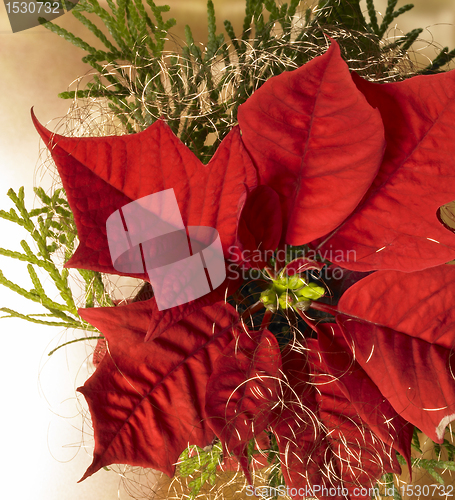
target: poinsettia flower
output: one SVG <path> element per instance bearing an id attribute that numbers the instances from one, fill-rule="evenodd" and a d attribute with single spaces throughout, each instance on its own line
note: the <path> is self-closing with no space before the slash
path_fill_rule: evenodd
<path id="1" fill-rule="evenodd" d="M 293 245 L 302 245 L 319 239 L 318 248 L 325 254 L 336 248 L 341 256 L 337 263 L 348 269 L 363 271 L 386 269 L 409 271 L 424 269 L 448 262 L 455 255 L 455 235 L 438 222 L 437 214 L 438 208 L 455 198 L 455 149 L 452 120 L 455 109 L 455 71 L 428 76 L 418 76 L 401 82 L 382 84 L 369 82 L 350 72 L 340 55 L 338 46 L 334 41 L 327 52 L 296 71 L 284 73 L 269 80 L 239 108 L 239 122 L 242 132 L 242 140 L 258 171 L 260 183 L 272 187 L 279 195 L 283 214 L 284 242 Z"/>
<path id="2" fill-rule="evenodd" d="M 455 389 L 451 353 L 455 340 L 452 306 L 455 269 L 443 264 L 455 257 L 455 236 L 438 222 L 437 208 L 455 198 L 453 119 L 455 108 L 455 72 L 415 78 L 398 83 L 376 85 L 350 73 L 334 41 L 326 53 L 299 69 L 271 78 L 239 107 L 239 125 L 227 136 L 207 167 L 202 166 L 161 120 L 137 135 L 105 138 L 68 138 L 52 135 L 35 121 L 39 132 L 53 152 L 77 225 L 81 244 L 67 265 L 114 273 L 106 236 L 106 221 L 114 211 L 139 198 L 170 188 L 174 189 L 185 225 L 209 226 L 218 229 L 226 259 L 263 270 L 268 278 L 260 300 L 241 315 L 222 298 L 236 291 L 240 282 L 232 279 L 199 300 L 159 312 L 153 299 L 111 308 L 82 309 L 79 314 L 106 335 L 108 347 L 94 374 L 80 390 L 88 400 L 95 432 L 95 457 L 84 478 L 110 463 L 126 463 L 155 468 L 172 476 L 179 454 L 190 443 L 204 448 L 216 437 L 222 442 L 226 458 L 232 452 L 248 477 L 247 444 L 267 432 L 275 437 L 286 483 L 293 499 L 304 499 L 302 488 L 336 487 L 342 492 L 330 498 L 366 498 L 355 486 L 371 487 L 384 472 L 399 472 L 395 451 L 410 463 L 410 444 L 414 425 L 440 443 L 446 427 L 455 417 Z M 362 271 L 332 306 L 306 272 L 312 268 L 321 269 L 321 259 L 334 262 L 342 272 Z M 300 317 L 311 327 L 312 335 L 280 346 L 270 327 L 276 312 L 295 324 Z M 306 245 L 312 256 L 290 263 L 278 255 L 288 245 Z M 260 327 L 246 327 L 245 321 L 262 307 L 265 311 Z M 311 310 L 333 315 L 330 323 L 319 325 Z M 273 266 L 266 251 L 279 249 Z M 258 252 L 263 256 L 252 263 L 247 253 Z"/>
<path id="3" fill-rule="evenodd" d="M 452 259 L 455 254 L 455 235 L 438 222 L 437 209 L 455 197 L 455 145 L 450 117 L 455 111 L 455 72 L 413 78 L 399 83 L 377 84 L 366 81 L 357 76 L 352 77 L 340 57 L 337 45 L 333 42 L 327 53 L 294 72 L 285 73 L 270 80 L 240 107 L 239 118 L 243 140 L 259 172 L 259 182 L 272 185 L 280 195 L 285 221 L 284 242 L 298 244 L 310 243 L 317 247 L 320 255 L 326 254 L 329 244 L 340 251 L 338 263 L 345 268 L 365 271 L 381 269 L 408 271 L 431 268 Z M 369 283 L 379 286 L 392 276 L 400 276 L 401 297 L 400 304 L 404 314 L 410 307 L 409 301 L 426 293 L 451 274 L 452 269 L 442 266 L 427 272 L 424 285 L 416 287 L 421 282 L 420 274 L 377 273 L 363 280 L 345 296 L 356 294 L 352 302 L 360 306 L 369 303 Z M 388 309 L 389 300 L 399 301 L 399 294 L 377 296 L 381 313 L 376 320 L 391 314 L 401 316 L 399 312 Z M 364 138 L 380 137 L 385 130 L 386 148 L 382 158 L 379 142 Z M 275 132 L 279 124 L 284 129 L 277 142 Z M 366 308 L 355 317 L 367 319 Z M 437 301 L 448 289 L 442 285 Z M 379 157 L 380 164 L 377 170 L 372 161 Z M 445 319 L 446 311 L 441 311 L 437 317 Z M 380 112 L 383 127 L 376 121 Z M 428 434 L 438 440 L 435 430 Z M 360 164 L 368 172 L 365 176 L 360 169 Z M 348 203 L 349 207 L 340 215 L 343 206 Z M 324 170 L 320 162 L 328 159 Z M 327 187 L 321 184 L 329 177 Z M 366 191 L 363 182 L 370 184 Z M 318 183 L 319 189 L 311 189 Z M 300 134 L 302 141 L 295 140 Z"/>
<path id="4" fill-rule="evenodd" d="M 455 418 L 455 398 L 451 351 L 455 338 L 451 331 L 452 268 L 438 265 L 453 259 L 455 252 L 455 236 L 437 222 L 437 209 L 455 197 L 453 129 L 449 118 L 455 110 L 453 98 L 455 72 L 428 77 L 418 77 L 395 84 L 375 84 L 350 74 L 339 56 L 338 47 L 333 43 L 327 53 L 296 71 L 273 78 L 240 107 L 239 118 L 243 140 L 258 170 L 260 183 L 273 187 L 280 197 L 284 228 L 282 243 L 309 244 L 321 257 L 338 250 L 338 265 L 348 269 L 367 271 L 382 269 L 413 272 L 409 273 L 385 271 L 377 272 L 361 280 L 344 294 L 336 309 L 313 302 L 313 307 L 333 314 L 339 326 L 333 330 L 332 342 L 344 345 L 337 350 L 355 361 L 363 376 L 350 381 L 346 395 L 362 394 L 362 405 L 372 397 L 358 391 L 368 380 L 390 404 L 393 418 L 383 418 L 391 412 L 382 412 L 382 428 L 358 409 L 363 421 L 385 441 L 384 424 L 402 417 L 422 430 L 436 442 L 442 442 L 446 425 Z M 328 345 L 320 328 L 314 328 L 318 331 L 319 351 L 323 357 Z M 404 443 L 410 436 L 408 429 L 401 438 L 400 452 L 409 459 Z M 339 379 L 343 371 L 327 363 L 326 371 Z M 382 130 L 386 141 L 383 157 L 379 146 Z M 383 123 L 378 126 L 378 112 Z M 282 131 L 277 140 L 277 127 Z M 377 171 L 373 163 L 379 159 Z"/>
<path id="5" fill-rule="evenodd" d="M 37 121 L 32 109 L 32 119 L 39 133 L 51 151 L 73 212 L 80 243 L 74 255 L 66 262 L 65 267 L 83 268 L 105 273 L 131 276 L 149 281 L 149 276 L 144 272 L 135 273 L 119 271 L 113 264 L 109 247 L 106 225 L 108 218 L 119 209 L 133 201 L 167 189 L 173 189 L 184 226 L 208 226 L 218 231 L 225 256 L 234 244 L 237 236 L 238 220 L 248 192 L 257 185 L 257 174 L 241 141 L 238 127 L 234 128 L 223 141 L 208 165 L 203 165 L 191 151 L 176 137 L 163 120 L 158 121 L 141 133 L 116 137 L 67 138 L 50 132 Z M 184 316 L 201 307 L 224 299 L 227 287 L 230 293 L 234 292 L 240 283 L 228 275 L 224 283 L 211 293 L 182 305 L 160 311 L 155 298 L 131 306 L 135 313 L 147 314 L 151 323 L 147 339 L 159 334 Z"/>

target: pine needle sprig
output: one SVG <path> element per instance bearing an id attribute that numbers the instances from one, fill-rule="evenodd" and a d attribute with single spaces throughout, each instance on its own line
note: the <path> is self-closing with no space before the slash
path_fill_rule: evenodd
<path id="1" fill-rule="evenodd" d="M 203 449 L 195 445 L 190 446 L 183 451 L 179 459 L 179 472 L 181 476 L 190 478 L 192 480 L 188 483 L 189 493 L 188 500 L 195 500 L 201 489 L 207 481 L 213 486 L 215 484 L 217 467 L 222 460 L 223 452 L 221 443 L 218 441 L 208 449 Z"/>
<path id="2" fill-rule="evenodd" d="M 82 0 L 71 11 L 81 23 L 96 36 L 105 49 L 98 49 L 49 21 L 44 26 L 89 53 L 82 59 L 96 69 L 95 79 L 83 90 L 69 91 L 59 94 L 63 98 L 105 97 L 109 102 L 109 107 L 122 123 L 127 133 L 139 132 L 161 117 L 165 117 L 172 129 L 205 164 L 213 154 L 220 142 L 236 122 L 238 107 L 269 78 L 285 71 L 295 69 L 314 57 L 318 46 L 322 53 L 327 44 L 326 32 L 337 39 L 344 55 L 353 69 L 370 78 L 375 71 L 378 78 L 397 78 L 399 65 L 421 32 L 420 28 L 413 30 L 391 43 L 383 43 L 382 39 L 394 20 L 412 8 L 411 3 L 396 10 L 397 0 L 389 0 L 384 17 L 379 25 L 373 0 L 367 0 L 368 23 L 360 8 L 360 0 L 319 0 L 315 9 L 305 9 L 303 23 L 298 24 L 300 0 L 293 0 L 288 4 L 281 4 L 275 0 L 246 0 L 242 31 L 238 37 L 230 20 L 223 21 L 227 37 L 217 32 L 215 9 L 212 0 L 207 1 L 208 40 L 204 51 L 195 41 L 190 27 L 185 27 L 186 46 L 170 54 L 164 51 L 169 32 L 176 22 L 173 18 L 164 21 L 163 14 L 169 11 L 169 6 L 157 6 L 153 0 L 109 0 L 106 9 L 99 5 L 98 0 Z M 454 57 L 455 53 L 445 50 L 423 71 L 434 72 Z M 85 15 L 95 15 L 104 24 L 107 34 Z M 370 59 L 378 61 L 375 68 Z"/>
<path id="3" fill-rule="evenodd" d="M 320 0 L 315 9 L 305 9 L 303 25 L 297 23 L 300 0 L 293 0 L 288 4 L 280 4 L 275 0 L 246 0 L 242 31 L 238 37 L 230 20 L 223 21 L 227 37 L 217 31 L 213 0 L 207 2 L 208 41 L 204 51 L 195 41 L 190 27 L 185 27 L 186 46 L 170 54 L 164 51 L 164 45 L 169 36 L 169 29 L 175 25 L 175 19 L 163 20 L 163 13 L 170 11 L 168 6 L 157 6 L 153 0 L 147 0 L 147 6 L 140 0 L 111 0 L 108 4 L 109 12 L 98 4 L 98 0 L 81 0 L 72 13 L 100 40 L 106 50 L 93 47 L 71 34 L 47 22 L 45 26 L 89 53 L 82 59 L 91 65 L 98 73 L 86 89 L 60 93 L 61 98 L 105 97 L 109 102 L 109 108 L 120 119 L 128 134 L 141 131 L 160 117 L 166 118 L 172 129 L 187 146 L 206 164 L 221 141 L 236 123 L 238 107 L 270 77 L 303 65 L 317 54 L 318 46 L 321 54 L 327 44 L 326 32 L 337 38 L 346 59 L 351 61 L 351 67 L 361 74 L 373 72 L 369 57 L 384 62 L 377 65 L 376 74 L 382 78 L 397 74 L 395 69 L 420 32 L 412 31 L 392 45 L 381 44 L 381 38 L 392 21 L 411 7 L 395 10 L 396 0 L 390 0 L 385 17 L 379 27 L 373 0 L 368 0 L 369 23 L 365 20 L 358 1 Z M 90 20 L 85 16 L 84 12 L 98 17 L 105 26 L 111 40 Z M 350 37 L 350 30 L 356 33 L 356 37 Z"/>
<path id="4" fill-rule="evenodd" d="M 94 327 L 83 321 L 78 314 L 69 281 L 69 269 L 59 269 L 54 261 L 63 249 L 65 261 L 73 253 L 76 240 L 76 230 L 70 209 L 62 188 L 55 190 L 52 196 L 48 196 L 42 188 L 36 188 L 35 193 L 44 206 L 28 211 L 25 205 L 24 187 L 20 187 L 17 193 L 11 188 L 7 194 L 16 207 L 7 212 L 0 209 L 0 217 L 24 228 L 30 235 L 37 247 L 35 253 L 25 239 L 20 242 L 23 252 L 0 248 L 0 255 L 27 263 L 27 270 L 32 285 L 32 289 L 27 289 L 11 281 L 0 270 L 0 284 L 21 296 L 44 307 L 48 312 L 44 314 L 24 314 L 9 308 L 0 308 L 5 315 L 1 318 L 15 317 L 42 325 L 63 327 L 97 331 Z M 82 271 L 81 275 L 85 280 L 86 306 L 103 305 L 112 305 L 112 301 L 106 295 L 100 274 L 92 271 Z M 59 300 L 51 298 L 42 283 L 37 269 L 41 269 L 50 278 L 58 291 Z"/>

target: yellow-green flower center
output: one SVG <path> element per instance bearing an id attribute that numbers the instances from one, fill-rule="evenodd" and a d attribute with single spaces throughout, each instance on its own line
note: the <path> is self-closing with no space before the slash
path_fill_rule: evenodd
<path id="1" fill-rule="evenodd" d="M 317 300 L 324 295 L 324 288 L 312 282 L 308 283 L 298 275 L 288 276 L 284 276 L 280 275 L 277 279 L 272 280 L 271 286 L 261 293 L 260 299 L 266 308 L 274 312 L 280 309 L 285 309 L 292 308 L 300 310 L 304 310 L 308 309 L 312 301 Z"/>

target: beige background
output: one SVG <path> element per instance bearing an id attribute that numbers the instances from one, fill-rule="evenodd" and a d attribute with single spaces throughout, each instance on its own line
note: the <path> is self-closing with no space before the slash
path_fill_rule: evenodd
<path id="1" fill-rule="evenodd" d="M 2 484 L 0 498 L 36 500 L 116 500 L 119 480 L 115 475 L 102 471 L 80 484 L 76 484 L 90 462 L 90 430 L 78 413 L 82 398 L 76 398 L 74 389 L 86 379 L 90 369 L 87 359 L 91 350 L 78 343 L 48 358 L 46 354 L 55 345 L 78 334 L 50 328 L 36 327 L 17 320 L 0 321 L 1 348 L 0 356 L 2 453 L 1 458 Z M 50 186 L 50 177 L 44 177 L 39 161 L 40 142 L 30 119 L 30 108 L 34 106 L 37 117 L 52 130 L 68 109 L 69 103 L 57 98 L 57 93 L 67 89 L 73 80 L 91 70 L 79 61 L 85 53 L 41 27 L 14 34 L 10 30 L 4 4 L 0 3 L 0 152 L 0 208 L 9 209 L 11 205 L 6 195 L 7 188 L 25 185 L 30 207 L 33 203 L 32 186 L 39 184 Z M 416 27 L 429 28 L 424 37 L 451 48 L 455 47 L 455 8 L 452 0 L 417 0 L 414 11 L 397 20 L 404 32 Z M 171 15 L 180 21 L 174 32 L 181 37 L 186 23 L 194 27 L 195 37 L 200 41 L 205 41 L 205 0 L 168 1 L 172 6 Z M 216 4 L 218 25 L 226 18 L 240 20 L 243 12 L 243 0 L 217 0 Z M 19 242 L 25 236 L 11 224 L 0 220 L 0 246 L 20 250 Z M 0 267 L 8 277 L 20 282 L 27 288 L 31 287 L 24 266 L 0 257 Z M 26 300 L 22 301 L 0 287 L 0 305 L 28 312 L 33 311 Z M 82 35 L 86 31 L 67 13 L 56 22 Z M 377 1 L 377 7 L 380 12 L 385 3 Z M 430 55 L 435 51 L 429 46 Z"/>

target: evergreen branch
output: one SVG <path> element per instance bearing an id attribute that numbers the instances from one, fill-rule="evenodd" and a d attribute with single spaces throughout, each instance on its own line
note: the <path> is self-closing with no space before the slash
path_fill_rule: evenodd
<path id="1" fill-rule="evenodd" d="M 360 32 L 368 32 L 368 26 L 360 8 L 360 0 L 352 0 L 348 2 L 335 0 L 320 0 L 318 6 L 318 10 L 314 19 L 314 23 L 321 26 L 326 25 L 337 25 L 341 26 L 345 29 Z M 392 2 L 397 0 L 388 0 Z"/>
<path id="2" fill-rule="evenodd" d="M 205 62 L 210 61 L 216 53 L 221 45 L 224 41 L 224 38 L 222 34 L 218 37 L 216 34 L 216 19 L 214 7 L 212 0 L 208 0 L 207 6 L 208 18 L 208 41 L 206 49 Z"/>
<path id="3" fill-rule="evenodd" d="M 47 195 L 42 187 L 35 187 L 34 190 L 35 193 L 39 198 L 42 203 L 47 206 L 51 205 L 52 201 L 52 199 Z M 60 190 L 56 190 L 54 196 L 57 195 Z M 46 208 L 48 207 L 44 207 L 42 208 Z"/>
<path id="4" fill-rule="evenodd" d="M 68 308 L 51 300 L 46 297 L 40 296 L 37 291 L 33 290 L 28 291 L 25 289 L 7 279 L 3 274 L 3 273 L 0 269 L 0 284 L 8 288 L 18 294 L 30 300 L 41 304 L 53 313 L 60 318 L 70 322 L 74 322 L 74 318 L 72 318 L 63 313 L 68 310 Z"/>
<path id="5" fill-rule="evenodd" d="M 34 254 L 25 240 L 21 240 L 21 245 L 25 253 L 8 250 L 0 248 L 0 254 L 9 257 L 22 261 L 29 262 L 28 271 L 35 288 L 29 292 L 8 280 L 3 275 L 3 285 L 32 300 L 39 302 L 50 311 L 62 319 L 73 320 L 63 313 L 66 311 L 77 316 L 77 311 L 68 282 L 68 272 L 64 269 L 61 274 L 51 259 L 51 253 L 57 250 L 58 246 L 56 242 L 50 245 L 47 244 L 47 238 L 52 237 L 58 240 L 69 241 L 64 235 L 57 236 L 51 231 L 50 227 L 63 232 L 64 228 L 51 217 L 50 206 L 54 203 L 66 203 L 60 196 L 61 190 L 57 190 L 51 198 L 46 195 L 42 189 L 36 191 L 40 198 L 48 203 L 46 221 L 39 214 L 37 218 L 39 231 L 32 220 L 30 214 L 25 207 L 24 196 L 24 189 L 20 188 L 17 195 L 11 188 L 7 193 L 15 204 L 23 219 L 16 216 L 14 221 L 26 228 L 38 245 L 40 258 Z M 52 279 L 66 305 L 58 304 L 47 297 L 35 271 L 30 264 L 36 265 L 46 271 Z"/>
<path id="6" fill-rule="evenodd" d="M 455 58 L 455 49 L 449 52 L 448 47 L 444 47 L 438 55 L 432 62 L 432 63 L 422 70 L 421 74 L 425 75 L 432 74 L 438 72 L 440 68 L 451 61 Z"/>
<path id="7" fill-rule="evenodd" d="M 24 226 L 25 222 L 21 219 L 19 217 L 15 211 L 14 209 L 10 209 L 10 213 L 3 210 L 0 210 L 0 218 L 2 218 L 9 221 L 14 222 L 20 225 Z"/>
<path id="8" fill-rule="evenodd" d="M 71 212 L 69 208 L 68 207 L 67 209 L 65 204 L 65 209 L 63 206 L 55 205 L 53 208 L 54 212 L 62 217 L 63 219 L 68 220 L 73 220 L 72 212 Z"/>
<path id="9" fill-rule="evenodd" d="M 123 86 L 117 78 L 113 74 L 109 73 L 107 69 L 98 64 L 98 56 L 89 55 L 82 58 L 83 62 L 86 62 L 99 72 L 99 75 L 104 78 L 110 83 L 112 87 L 116 89 L 114 93 L 127 96 L 130 94 L 127 88 Z M 95 85 L 97 85 L 101 88 L 106 88 L 100 81 L 98 77 L 95 77 Z"/>
<path id="10" fill-rule="evenodd" d="M 45 264 L 43 260 L 38 259 L 34 254 L 28 255 L 30 254 L 23 254 L 19 252 L 0 248 L 0 255 L 16 259 L 18 260 L 35 264 L 45 269 Z M 24 239 L 21 244 L 25 243 L 27 245 Z"/>
<path id="11" fill-rule="evenodd" d="M 101 97 L 114 98 L 119 95 L 125 97 L 126 97 L 130 94 L 126 92 L 122 94 L 121 92 L 115 91 L 110 91 L 101 89 L 99 90 L 93 90 L 89 90 L 67 91 L 59 93 L 58 97 L 62 99 L 87 98 L 89 97 L 94 98 L 103 98 Z"/>
<path id="12" fill-rule="evenodd" d="M 420 34 L 421 34 L 423 30 L 422 28 L 418 28 L 413 30 L 405 35 L 403 41 L 402 40 L 401 51 L 406 52 L 412 45 L 417 39 Z"/>
<path id="13" fill-rule="evenodd" d="M 22 261 L 37 265 L 47 271 L 60 293 L 60 295 L 66 303 L 66 306 L 60 305 L 50 305 L 54 309 L 60 309 L 62 311 L 68 311 L 76 315 L 77 310 L 66 278 L 60 274 L 53 262 L 40 259 L 34 255 L 26 242 L 22 240 L 21 244 L 26 252 L 25 254 L 0 248 L 0 255 L 10 257 Z M 43 296 L 36 297 L 32 292 L 29 292 L 10 281 L 6 279 L 0 270 L 0 284 L 6 286 L 17 293 L 27 298 L 36 302 L 40 302 L 40 297 L 45 301 L 46 295 L 43 290 Z"/>
<path id="14" fill-rule="evenodd" d="M 444 485 L 445 483 L 444 478 L 437 472 L 432 468 L 429 466 L 428 468 L 424 466 L 423 467 L 428 473 L 440 484 Z"/>
<path id="15" fill-rule="evenodd" d="M 107 0 L 107 3 L 110 9 L 114 16 L 117 16 L 117 8 L 113 0 Z"/>
<path id="16" fill-rule="evenodd" d="M 443 461 L 435 459 L 411 458 L 411 463 L 412 467 L 421 468 L 428 472 L 437 482 L 441 484 L 445 484 L 444 480 L 440 474 L 435 470 L 436 468 L 446 470 L 455 471 L 455 462 L 451 461 Z M 397 454 L 398 462 L 402 465 L 406 465 L 406 461 L 401 455 Z"/>
<path id="17" fill-rule="evenodd" d="M 388 0 L 388 4 L 386 10 L 383 20 L 379 29 L 378 36 L 383 37 L 394 18 L 394 9 L 398 1 L 399 0 Z"/>
<path id="18" fill-rule="evenodd" d="M 55 326 L 69 328 L 86 328 L 82 323 L 70 322 L 44 321 L 44 320 L 36 319 L 33 314 L 25 315 L 13 310 L 8 308 L 2 307 L 0 311 L 9 314 L 9 316 L 1 316 L 0 319 L 17 318 L 37 324 L 48 326 Z"/>
<path id="19" fill-rule="evenodd" d="M 277 21 L 280 17 L 280 10 L 277 6 L 275 2 L 275 0 L 265 0 L 264 3 L 265 8 L 270 12 L 270 14 L 269 21 L 273 22 Z"/>
<path id="20" fill-rule="evenodd" d="M 434 449 L 439 458 L 441 454 L 441 449 L 442 447 L 446 449 L 448 457 L 448 462 L 453 462 L 453 460 L 455 456 L 455 445 L 446 439 L 445 438 L 442 444 L 436 443 L 434 445 Z"/>
<path id="21" fill-rule="evenodd" d="M 85 307 L 94 307 L 94 300 L 96 299 L 97 303 L 102 306 L 114 306 L 113 301 L 105 291 L 104 285 L 101 274 L 97 272 L 89 270 L 83 269 L 79 269 L 78 271 L 81 276 L 84 280 L 86 284 L 85 291 L 86 289 L 86 303 Z"/>
<path id="22" fill-rule="evenodd" d="M 36 272 L 31 264 L 27 264 L 27 269 L 33 285 L 34 287 L 34 292 L 35 292 L 40 296 L 44 296 L 46 295 Z"/>
<path id="23" fill-rule="evenodd" d="M 14 211 L 10 212 L 11 216 L 14 213 L 17 218 L 14 222 L 18 223 L 26 228 L 38 245 L 40 252 L 43 257 L 49 257 L 45 239 L 46 231 L 42 223 L 42 219 L 38 216 L 38 220 L 41 231 L 41 233 L 35 229 L 35 225 L 31 219 L 30 215 L 25 207 L 24 198 L 24 188 L 20 187 L 17 195 L 11 188 L 8 192 L 8 196 L 14 202 L 22 217 L 22 222 Z"/>
<path id="24" fill-rule="evenodd" d="M 240 46 L 236 37 L 235 32 L 233 26 L 231 22 L 227 20 L 224 21 L 224 26 L 227 33 L 237 53 L 240 53 Z"/>
<path id="25" fill-rule="evenodd" d="M 143 54 L 145 48 L 142 42 L 147 38 L 146 25 L 145 21 L 138 15 L 137 11 L 133 2 L 127 0 L 126 5 L 127 24 L 129 33 L 134 41 L 133 46 Z"/>
<path id="26" fill-rule="evenodd" d="M 373 0 L 366 0 L 367 5 L 367 9 L 370 20 L 369 26 L 370 26 L 372 30 L 376 35 L 380 36 L 380 30 L 376 14 L 376 10 L 374 5 Z"/>
<path id="27" fill-rule="evenodd" d="M 148 26 L 152 32 L 153 34 L 155 30 L 155 27 L 153 23 L 145 9 L 143 2 L 140 0 L 134 0 L 135 4 L 136 7 L 139 13 L 142 17 L 146 26 Z"/>
<path id="28" fill-rule="evenodd" d="M 412 447 L 422 454 L 423 453 L 420 446 L 419 433 L 421 432 L 415 427 L 414 427 L 412 440 L 411 445 Z"/>
<path id="29" fill-rule="evenodd" d="M 119 58 L 120 54 L 111 42 L 107 38 L 101 30 L 81 13 L 77 11 L 73 12 L 74 17 L 90 30 L 111 52 L 116 55 L 114 56 Z"/>
<path id="30" fill-rule="evenodd" d="M 141 0 L 135 0 L 135 4 L 138 11 L 144 22 L 143 29 L 144 33 L 147 33 L 146 27 L 147 25 L 153 34 L 155 31 L 155 27 L 153 23 L 147 13 L 143 4 Z M 150 36 L 145 37 L 145 41 L 151 50 L 154 57 L 158 57 L 160 55 L 157 46 L 153 41 Z"/>
<path id="31" fill-rule="evenodd" d="M 118 8 L 116 18 L 117 22 L 116 22 L 119 35 L 119 41 L 123 37 L 126 39 L 126 45 L 123 45 L 123 41 L 117 42 L 124 52 L 127 50 L 128 44 L 131 48 L 132 43 L 132 39 L 127 29 L 125 18 L 127 13 L 127 6 L 128 0 L 117 0 Z"/>
<path id="32" fill-rule="evenodd" d="M 53 314 L 51 313 L 31 313 L 26 316 L 30 316 L 36 318 L 46 317 L 47 318 L 53 317 Z"/>
<path id="33" fill-rule="evenodd" d="M 29 212 L 29 216 L 32 217 L 38 216 L 39 215 L 48 214 L 49 212 L 49 208 L 47 207 L 40 207 L 42 208 L 33 209 Z"/>
<path id="34" fill-rule="evenodd" d="M 176 24 L 176 20 L 172 18 L 165 22 L 163 20 L 162 16 L 162 12 L 168 12 L 171 8 L 167 5 L 157 7 L 153 0 L 146 0 L 151 9 L 157 23 L 157 28 L 155 31 L 155 36 L 157 48 L 157 55 L 162 53 L 164 49 L 165 37 L 168 30 Z"/>
<path id="35" fill-rule="evenodd" d="M 304 27 L 308 27 L 310 25 L 312 13 L 312 9 L 310 8 L 309 8 L 305 10 L 304 25 Z M 301 35 L 302 37 L 305 32 L 305 30 L 302 30 Z"/>
<path id="36" fill-rule="evenodd" d="M 300 0 L 291 0 L 287 13 L 287 15 L 291 18 L 292 18 L 296 15 L 296 11 L 299 4 L 300 4 Z"/>
<path id="37" fill-rule="evenodd" d="M 414 8 L 414 5 L 412 4 L 407 4 L 401 7 L 396 11 L 392 14 L 393 19 L 395 19 L 401 15 L 409 11 Z"/>
<path id="38" fill-rule="evenodd" d="M 398 55 L 391 60 L 396 62 L 397 64 L 400 59 L 400 55 L 406 53 L 407 51 L 417 39 L 420 34 L 424 29 L 419 28 L 411 31 L 406 34 L 398 40 L 391 43 L 382 48 L 382 52 L 385 53 L 396 49 L 400 49 Z"/>
<path id="39" fill-rule="evenodd" d="M 51 207 L 57 211 L 60 207 L 63 211 L 63 207 L 66 207 L 68 216 L 72 216 L 70 209 L 69 203 L 65 198 L 61 196 L 62 192 L 64 194 L 65 192 L 63 188 L 56 189 L 53 194 L 51 199 L 44 191 L 42 187 L 34 187 L 34 192 L 43 204 L 45 209 L 49 210 Z"/>
<path id="40" fill-rule="evenodd" d="M 126 28 L 125 21 L 125 12 L 124 3 L 129 0 L 118 0 L 118 8 L 116 14 L 116 18 L 112 17 L 105 9 L 101 7 L 97 0 L 86 0 L 92 7 L 94 12 L 103 22 L 124 56 L 130 53 L 130 48 L 132 44 L 132 40 Z"/>
<path id="41" fill-rule="evenodd" d="M 241 35 L 242 40 L 246 40 L 251 27 L 255 10 L 255 0 L 246 0 L 245 14 L 242 31 L 242 37 Z"/>
<path id="42" fill-rule="evenodd" d="M 45 18 L 39 17 L 38 19 L 39 23 L 52 32 L 63 38 L 75 46 L 93 54 L 97 52 L 95 48 L 91 46 L 80 38 L 67 31 L 66 29 L 62 28 L 47 20 Z M 73 8 L 73 14 L 76 12 Z"/>
<path id="43" fill-rule="evenodd" d="M 187 45 L 189 49 L 190 54 L 195 58 L 197 62 L 202 62 L 202 53 L 199 47 L 196 46 L 194 40 L 191 28 L 187 25 L 185 27 L 185 36 Z"/>
<path id="44" fill-rule="evenodd" d="M 23 253 L 0 248 L 0 255 L 10 257 L 27 263 L 27 268 L 33 287 L 30 291 L 9 280 L 0 272 L 0 284 L 31 301 L 41 304 L 50 313 L 40 314 L 33 313 L 26 315 L 9 308 L 1 308 L 0 311 L 7 314 L 1 318 L 16 317 L 30 322 L 47 326 L 55 326 L 69 328 L 81 328 L 92 331 L 99 331 L 78 317 L 77 310 L 68 281 L 69 271 L 64 268 L 60 273 L 51 258 L 52 253 L 65 244 L 65 257 L 73 251 L 76 234 L 73 217 L 66 199 L 62 197 L 63 189 L 58 189 L 49 197 L 41 187 L 34 190 L 44 206 L 38 209 L 28 211 L 25 206 L 25 198 L 23 186 L 16 193 L 12 189 L 8 190 L 8 195 L 15 205 L 18 213 L 13 209 L 8 212 L 0 211 L 0 216 L 25 228 L 31 235 L 37 244 L 39 252 L 35 254 L 25 240 L 21 241 Z M 60 303 L 48 297 L 34 267 L 35 265 L 43 269 L 49 274 L 65 303 Z M 111 300 L 106 295 L 100 273 L 89 271 L 91 279 L 91 292 L 95 300 L 103 305 L 113 305 Z M 61 216 L 61 220 L 56 220 L 55 216 Z"/>
<path id="45" fill-rule="evenodd" d="M 190 446 L 183 451 L 179 459 L 179 472 L 184 477 L 192 476 L 194 479 L 187 484 L 190 491 L 189 500 L 195 500 L 204 484 L 208 481 L 213 486 L 216 480 L 216 471 L 223 454 L 222 446 L 220 442 L 216 442 L 209 452 L 195 445 Z"/>
<path id="46" fill-rule="evenodd" d="M 34 225 L 30 218 L 28 213 L 25 207 L 24 200 L 24 188 L 23 186 L 19 188 L 17 195 L 13 189 L 9 189 L 7 193 L 8 197 L 13 201 L 19 211 L 19 212 L 22 217 L 23 225 L 28 231 L 28 232 L 32 233 L 34 229 Z M 13 209 L 11 209 L 9 214 L 15 214 L 19 218 Z"/>

